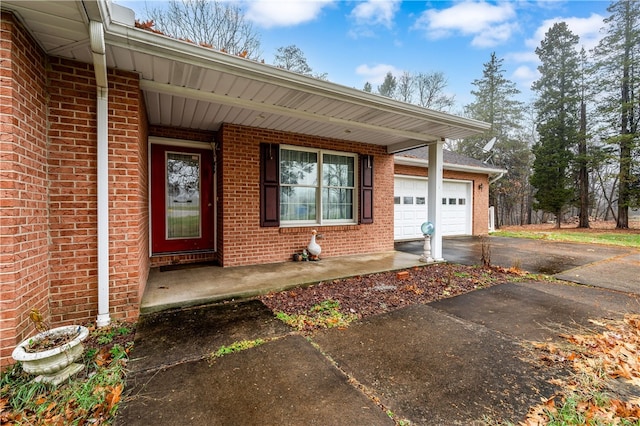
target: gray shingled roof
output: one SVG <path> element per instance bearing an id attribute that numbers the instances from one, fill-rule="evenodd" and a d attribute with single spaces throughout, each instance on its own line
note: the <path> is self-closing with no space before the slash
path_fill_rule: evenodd
<path id="1" fill-rule="evenodd" d="M 500 170 L 500 168 L 496 166 L 488 164 L 479 160 L 475 159 L 447 150 L 443 150 L 443 157 L 444 169 L 448 165 L 483 169 L 487 169 L 487 173 L 494 173 Z M 396 157 L 404 157 L 428 161 L 429 156 L 428 154 L 429 148 L 426 146 L 405 151 L 395 154 Z"/>

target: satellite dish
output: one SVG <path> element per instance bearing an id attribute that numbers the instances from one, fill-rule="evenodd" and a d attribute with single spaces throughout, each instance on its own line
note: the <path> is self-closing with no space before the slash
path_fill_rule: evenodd
<path id="1" fill-rule="evenodd" d="M 486 145 L 482 148 L 483 152 L 486 153 L 490 151 L 493 147 L 497 139 L 498 138 L 494 137 L 488 141 Z"/>

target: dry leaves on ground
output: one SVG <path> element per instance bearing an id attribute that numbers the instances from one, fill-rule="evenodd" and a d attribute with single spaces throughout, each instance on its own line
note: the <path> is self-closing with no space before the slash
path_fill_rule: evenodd
<path id="1" fill-rule="evenodd" d="M 532 409 L 522 425 L 527 426 L 545 425 L 562 418 L 564 408 L 568 404 L 573 405 L 576 413 L 587 424 L 638 424 L 640 420 L 640 315 L 627 315 L 621 320 L 592 321 L 594 325 L 604 328 L 603 332 L 590 334 L 565 334 L 561 335 L 569 345 L 563 346 L 551 343 L 541 343 L 535 345 L 543 351 L 542 360 L 546 362 L 557 362 L 568 363 L 575 374 L 566 379 L 555 379 L 554 384 L 561 386 L 561 391 Z"/>

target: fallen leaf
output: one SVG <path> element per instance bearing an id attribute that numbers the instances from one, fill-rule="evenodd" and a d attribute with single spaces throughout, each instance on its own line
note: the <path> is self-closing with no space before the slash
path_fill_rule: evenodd
<path id="1" fill-rule="evenodd" d="M 123 388 L 122 384 L 119 384 L 112 388 L 110 393 L 105 398 L 109 408 L 109 412 L 113 409 L 116 404 L 120 401 Z"/>
<path id="2" fill-rule="evenodd" d="M 103 347 L 96 356 L 96 357 L 95 361 L 98 366 L 103 366 L 108 365 L 112 356 L 111 355 L 110 351 L 105 347 Z"/>

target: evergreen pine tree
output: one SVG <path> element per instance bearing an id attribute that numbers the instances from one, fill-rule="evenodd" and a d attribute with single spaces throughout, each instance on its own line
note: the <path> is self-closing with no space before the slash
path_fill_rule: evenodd
<path id="1" fill-rule="evenodd" d="M 472 118 L 490 123 L 492 127 L 481 136 L 464 139 L 458 145 L 457 150 L 461 153 L 483 161 L 490 159 L 492 164 L 509 170 L 505 176 L 490 186 L 490 204 L 496 207 L 498 226 L 512 223 L 511 216 L 522 221 L 522 216 L 517 210 L 526 200 L 528 192 L 526 183 L 529 175 L 531 156 L 527 141 L 519 135 L 524 112 L 524 104 L 514 98 L 520 93 L 515 84 L 506 78 L 502 60 L 492 53 L 489 62 L 485 63 L 482 78 L 474 80 L 472 84 L 477 88 L 471 92 L 475 97 L 475 101 L 465 106 L 465 114 Z M 492 138 L 496 138 L 496 142 L 488 153 L 483 148 Z"/>
<path id="2" fill-rule="evenodd" d="M 397 86 L 397 79 L 393 76 L 391 72 L 388 72 L 385 77 L 385 79 L 381 85 L 377 89 L 379 94 L 383 96 L 393 98 L 395 94 Z"/>
<path id="3" fill-rule="evenodd" d="M 605 21 L 605 35 L 595 50 L 600 79 L 599 83 L 604 93 L 598 115 L 606 121 L 603 127 L 603 138 L 618 148 L 619 171 L 618 176 L 618 197 L 617 228 L 628 228 L 628 215 L 629 207 L 640 205 L 640 173 L 638 161 L 640 154 L 640 64 L 640 2 L 632 0 L 621 0 L 612 3 L 607 9 L 611 14 Z"/>
<path id="4" fill-rule="evenodd" d="M 535 156 L 531 183 L 535 189 L 535 208 L 555 214 L 556 218 L 556 226 L 560 227 L 563 209 L 571 202 L 575 193 L 571 185 L 571 168 L 574 157 L 573 150 L 577 145 L 579 136 L 578 132 L 580 93 L 579 88 L 580 74 L 579 69 L 580 59 L 576 48 L 580 38 L 572 33 L 564 21 L 553 25 L 536 50 L 541 62 L 539 67 L 540 77 L 531 87 L 538 94 L 534 105 L 537 115 L 537 129 L 540 140 L 534 145 L 533 150 Z"/>

